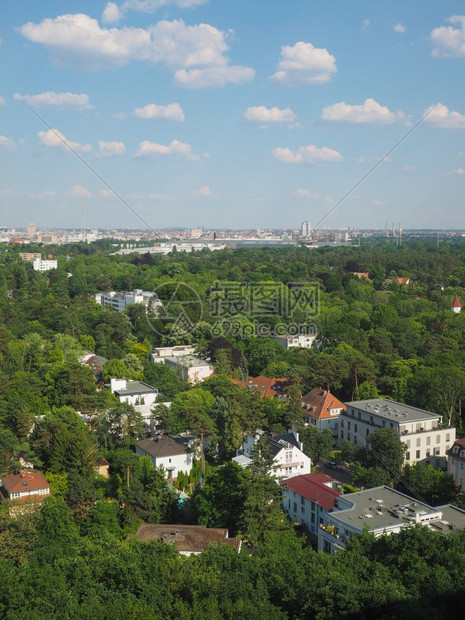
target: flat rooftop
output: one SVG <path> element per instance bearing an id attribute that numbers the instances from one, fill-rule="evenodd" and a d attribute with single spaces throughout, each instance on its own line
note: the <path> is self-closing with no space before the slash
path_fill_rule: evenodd
<path id="1" fill-rule="evenodd" d="M 366 524 L 371 531 L 389 529 L 403 525 L 419 523 L 428 527 L 433 530 L 450 531 L 465 528 L 465 512 L 453 506 L 432 507 L 386 486 L 382 486 L 346 495 L 342 497 L 353 504 L 351 508 L 334 512 L 331 516 L 350 527 L 362 531 Z"/>
<path id="2" fill-rule="evenodd" d="M 241 543 L 240 539 L 228 538 L 228 529 L 212 528 L 206 528 L 205 526 L 193 525 L 169 524 L 141 524 L 135 534 L 128 537 L 136 539 L 143 542 L 152 542 L 157 540 L 161 540 L 168 544 L 173 544 L 180 552 L 189 553 L 200 553 L 210 544 L 221 542 L 235 547 L 238 552 L 240 551 Z"/>
<path id="3" fill-rule="evenodd" d="M 348 409 L 352 408 L 362 410 L 374 415 L 378 416 L 391 421 L 396 421 L 400 423 L 421 421 L 427 419 L 436 418 L 440 418 L 440 415 L 408 405 L 387 399 L 383 398 L 354 401 L 345 403 Z"/>
<path id="4" fill-rule="evenodd" d="M 143 382 L 137 381 L 132 381 L 128 380 L 126 383 L 126 388 L 118 388 L 113 390 L 117 394 L 122 394 L 133 395 L 153 393 L 158 391 L 157 389 Z"/>

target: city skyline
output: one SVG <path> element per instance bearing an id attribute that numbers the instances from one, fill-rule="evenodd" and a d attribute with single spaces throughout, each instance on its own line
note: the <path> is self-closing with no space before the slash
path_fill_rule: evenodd
<path id="1" fill-rule="evenodd" d="M 87 228 L 138 228 L 142 222 L 65 146 L 63 140 L 155 230 L 178 226 L 226 229 L 283 228 L 306 221 L 317 224 L 334 204 L 429 111 L 423 123 L 325 220 L 321 227 L 382 228 L 393 220 L 406 228 L 463 229 L 465 154 L 463 143 L 465 116 L 463 70 L 465 63 L 465 17 L 460 1 L 432 2 L 420 11 L 397 0 L 384 7 L 361 1 L 352 6 L 295 0 L 291 9 L 282 2 L 229 3 L 218 0 L 127 0 L 117 3 L 81 1 L 37 3 L 30 0 L 4 10 L 0 31 L 4 78 L 0 92 L 0 154 L 3 170 L 0 193 L 3 224 L 13 228 L 35 221 L 43 228 L 80 228 L 80 204 L 86 203 Z"/>

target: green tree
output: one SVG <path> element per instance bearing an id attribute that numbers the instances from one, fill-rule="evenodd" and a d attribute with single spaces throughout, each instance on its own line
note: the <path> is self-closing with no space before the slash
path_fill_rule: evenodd
<path id="1" fill-rule="evenodd" d="M 324 429 L 320 432 L 315 426 L 307 426 L 299 429 L 299 437 L 303 444 L 303 451 L 312 461 L 312 465 L 316 465 L 321 461 L 328 458 L 333 446 L 333 437 L 331 431 L 328 429 Z"/>

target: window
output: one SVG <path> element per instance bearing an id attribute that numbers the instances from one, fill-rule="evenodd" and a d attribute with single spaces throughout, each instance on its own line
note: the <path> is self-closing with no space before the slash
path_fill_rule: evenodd
<path id="1" fill-rule="evenodd" d="M 342 440 L 343 438 L 344 440 L 344 431 L 341 430 L 340 436 Z"/>
<path id="2" fill-rule="evenodd" d="M 311 515 L 311 523 L 314 524 L 315 522 L 315 515 L 313 512 Z"/>
<path id="3" fill-rule="evenodd" d="M 446 433 L 446 442 L 450 441 L 450 433 Z"/>
<path id="4" fill-rule="evenodd" d="M 420 447 L 421 443 L 421 438 L 417 438 L 416 441 L 416 447 Z"/>
<path id="5" fill-rule="evenodd" d="M 304 505 L 305 503 L 305 499 L 302 495 L 301 497 L 301 505 Z"/>
<path id="6" fill-rule="evenodd" d="M 426 445 L 428 445 L 429 446 L 431 442 L 431 437 L 429 436 L 427 436 L 426 441 Z"/>
<path id="7" fill-rule="evenodd" d="M 426 450 L 426 457 L 429 457 L 430 455 L 430 450 Z"/>
<path id="8" fill-rule="evenodd" d="M 327 553 L 331 553 L 331 546 L 329 542 L 330 541 L 324 540 L 324 551 Z"/>
<path id="9" fill-rule="evenodd" d="M 293 504 L 293 512 L 296 513 L 297 513 L 297 504 L 295 501 Z"/>
<path id="10" fill-rule="evenodd" d="M 463 470 L 464 468 L 464 464 L 462 463 L 460 463 L 460 469 Z"/>
<path id="11" fill-rule="evenodd" d="M 390 424 L 390 428 L 393 428 L 394 426 L 392 422 Z"/>
<path id="12" fill-rule="evenodd" d="M 384 429 L 385 425 L 385 420 L 383 420 L 382 422 L 382 426 Z"/>
<path id="13" fill-rule="evenodd" d="M 349 422 L 348 421 L 347 426 L 347 427 L 349 431 L 351 427 L 351 423 Z"/>
<path id="14" fill-rule="evenodd" d="M 373 417 L 371 414 L 370 419 L 370 424 L 373 424 Z"/>
<path id="15" fill-rule="evenodd" d="M 354 424 L 354 431 L 357 432 L 358 428 L 357 424 Z"/>
<path id="16" fill-rule="evenodd" d="M 405 458 L 407 461 L 410 460 L 410 454 L 411 453 L 407 452 L 406 451 Z"/>
<path id="17" fill-rule="evenodd" d="M 301 506 L 301 513 L 303 514 L 305 511 L 305 507 L 303 506 Z"/>
<path id="18" fill-rule="evenodd" d="M 420 450 L 417 450 L 416 453 L 416 458 L 419 459 L 420 457 Z"/>
<path id="19" fill-rule="evenodd" d="M 437 435 L 436 438 L 436 444 L 440 444 L 441 440 L 441 436 L 439 435 Z"/>
<path id="20" fill-rule="evenodd" d="M 370 431 L 367 427 L 366 431 L 366 435 L 367 437 L 370 433 Z"/>
<path id="21" fill-rule="evenodd" d="M 313 501 L 311 501 L 311 507 L 312 511 L 314 511 L 316 507 L 316 503 Z"/>
<path id="22" fill-rule="evenodd" d="M 359 410 L 358 415 L 358 419 L 361 420 L 361 413 Z"/>
<path id="23" fill-rule="evenodd" d="M 354 436 L 354 444 L 357 444 L 357 438 L 358 437 Z"/>
<path id="24" fill-rule="evenodd" d="M 410 448 L 410 440 L 406 440 L 406 442 L 405 442 L 408 448 Z"/>
<path id="25" fill-rule="evenodd" d="M 453 457 L 451 460 L 451 464 L 454 465 L 455 464 L 455 460 Z"/>

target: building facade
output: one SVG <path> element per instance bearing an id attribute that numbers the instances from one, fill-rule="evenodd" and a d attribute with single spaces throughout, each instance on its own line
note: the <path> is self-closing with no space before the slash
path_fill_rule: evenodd
<path id="1" fill-rule="evenodd" d="M 166 477 L 170 479 L 176 479 L 181 471 L 188 474 L 191 471 L 193 463 L 193 454 L 191 442 L 186 441 L 166 435 L 159 435 L 152 439 L 142 439 L 135 442 L 136 453 L 140 456 L 149 456 L 154 466 L 158 467 L 162 466 L 166 473 Z"/>
<path id="2" fill-rule="evenodd" d="M 162 305 L 162 303 L 154 293 L 149 291 L 144 291 L 140 289 L 133 289 L 133 292 L 118 292 L 112 291 L 101 293 L 97 293 L 95 296 L 95 301 L 106 308 L 119 312 L 123 312 L 129 305 L 136 304 L 141 304 L 155 313 Z"/>
<path id="3" fill-rule="evenodd" d="M 336 442 L 338 438 L 339 424 L 339 416 L 347 409 L 346 405 L 333 396 L 329 390 L 325 390 L 321 388 L 316 388 L 302 397 L 302 406 L 305 425 L 313 425 L 321 432 L 325 429 L 330 430 Z"/>
<path id="4" fill-rule="evenodd" d="M 460 438 L 462 439 L 456 440 L 448 452 L 448 468 L 447 466 L 448 473 L 454 477 L 454 481 L 457 486 L 461 487 L 462 491 L 465 490 L 465 438 Z"/>
<path id="5" fill-rule="evenodd" d="M 50 486 L 41 472 L 33 471 L 24 471 L 19 474 L 4 476 L 0 481 L 0 498 L 4 500 L 17 501 L 19 502 L 29 500 L 34 501 L 41 500 L 50 494 Z"/>
<path id="6" fill-rule="evenodd" d="M 57 260 L 49 259 L 45 260 L 39 259 L 41 258 L 37 258 L 33 260 L 33 270 L 43 272 L 55 269 L 57 269 Z"/>
<path id="7" fill-rule="evenodd" d="M 367 439 L 375 430 L 383 428 L 392 428 L 398 435 L 400 440 L 406 445 L 405 462 L 409 464 L 419 463 L 430 464 L 435 467 L 447 467 L 447 452 L 456 439 L 456 429 L 452 427 L 443 427 L 441 415 L 433 413 L 390 400 L 379 398 L 360 401 L 355 401 L 346 403 L 347 410 L 339 415 L 339 441 L 347 440 L 356 445 L 364 448 Z"/>
<path id="8" fill-rule="evenodd" d="M 294 335 L 276 335 L 272 338 L 287 350 L 291 348 L 296 347 L 311 348 L 313 343 L 316 338 L 316 335 L 308 334 L 298 334 Z"/>

